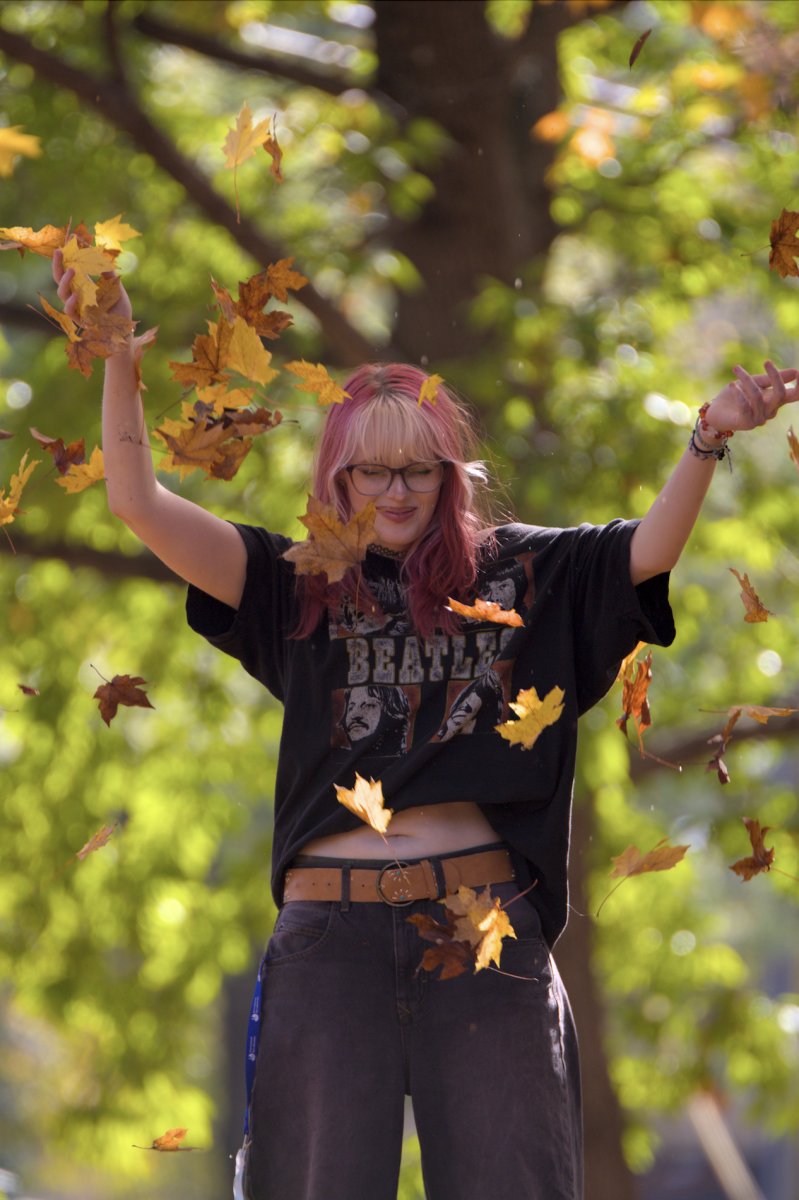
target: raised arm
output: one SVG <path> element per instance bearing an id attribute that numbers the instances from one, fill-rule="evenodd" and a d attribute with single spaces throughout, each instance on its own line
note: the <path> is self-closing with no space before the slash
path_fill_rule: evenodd
<path id="1" fill-rule="evenodd" d="M 143 409 L 134 371 L 133 335 L 129 335 L 125 349 L 106 360 L 103 399 L 103 452 L 109 507 L 166 565 L 187 581 L 234 608 L 238 608 L 244 587 L 247 558 L 245 546 L 235 527 L 161 486 L 155 476 Z M 55 250 L 53 272 L 66 313 L 75 319 L 78 297 L 70 291 L 74 270 L 64 271 L 61 250 Z M 110 311 L 131 318 L 131 304 L 123 287 L 120 300 Z"/>
<path id="2" fill-rule="evenodd" d="M 688 447 L 656 500 L 634 533 L 631 543 L 630 566 L 632 581 L 636 585 L 655 575 L 674 568 L 693 528 L 708 489 L 717 461 L 703 450 L 699 441 L 700 457 Z M 772 418 L 783 404 L 799 399 L 799 383 L 788 389 L 785 384 L 798 378 L 796 369 L 778 371 L 772 362 L 766 361 L 765 374 L 751 376 L 739 366 L 734 368 L 736 380 L 726 385 L 710 405 L 704 417 L 711 429 L 700 430 L 702 441 L 713 449 L 723 447 L 723 439 L 716 431 L 744 431 L 763 425 Z"/>

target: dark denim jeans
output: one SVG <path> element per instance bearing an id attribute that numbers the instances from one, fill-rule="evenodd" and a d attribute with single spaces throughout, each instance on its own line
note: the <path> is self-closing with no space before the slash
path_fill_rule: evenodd
<path id="1" fill-rule="evenodd" d="M 396 1200 L 406 1092 L 412 1097 L 428 1200 L 579 1200 L 582 1196 L 582 1140 L 577 1042 L 568 999 L 541 933 L 537 913 L 523 897 L 507 911 L 518 938 L 503 941 L 500 973 L 490 968 L 443 981 L 417 968 L 427 945 L 406 917 L 420 911 L 441 919 L 444 910 L 433 900 L 395 909 L 381 903 L 356 903 L 343 912 L 339 903 L 293 901 L 281 909 L 263 966 L 262 1024 L 251 1109 L 249 1179 L 251 1200 Z M 514 882 L 491 887 L 504 903 L 518 892 Z"/>

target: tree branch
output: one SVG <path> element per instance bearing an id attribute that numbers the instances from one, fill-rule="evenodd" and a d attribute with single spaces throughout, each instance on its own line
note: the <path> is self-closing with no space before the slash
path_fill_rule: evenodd
<path id="1" fill-rule="evenodd" d="M 672 743 L 651 750 L 661 758 L 669 762 L 681 764 L 685 767 L 699 766 L 711 760 L 715 748 L 708 744 L 708 738 L 721 731 L 725 714 L 721 713 L 719 726 L 711 732 L 698 735 L 677 737 Z M 795 737 L 799 731 L 799 713 L 791 716 L 774 718 L 768 725 L 757 723 L 750 728 L 743 728 L 736 724 L 735 732 L 727 742 L 728 748 L 741 741 L 776 739 Z M 637 780 L 663 767 L 651 758 L 641 758 L 634 754 L 630 764 L 631 779 Z"/>
<path id="2" fill-rule="evenodd" d="M 182 156 L 171 142 L 147 117 L 128 88 L 118 82 L 99 79 L 37 48 L 20 35 L 0 28 L 0 51 L 32 67 L 36 74 L 56 86 L 72 91 L 104 117 L 125 132 L 169 174 L 185 188 L 190 198 L 203 210 L 210 220 L 226 229 L 238 244 L 264 267 L 288 256 L 283 249 L 269 240 L 244 216 L 239 223 L 235 210 L 213 188 L 195 166 Z M 331 345 L 331 359 L 344 366 L 354 366 L 374 358 L 377 351 L 346 319 L 339 311 L 319 294 L 309 282 L 303 289 L 298 301 L 316 316 Z M 396 357 L 390 347 L 380 347 L 380 356 Z"/>
<path id="3" fill-rule="evenodd" d="M 60 540 L 46 541 L 13 530 L 9 533 L 13 543 L 13 550 L 6 537 L 0 538 L 0 552 L 12 556 L 15 549 L 17 557 L 28 557 L 36 559 L 60 559 L 72 567 L 88 567 L 96 569 L 107 578 L 116 579 L 143 578 L 183 585 L 183 581 L 145 547 L 139 555 L 131 556 L 114 551 L 99 551 L 81 544 L 68 543 Z"/>
<path id="4" fill-rule="evenodd" d="M 245 69 L 278 76 L 303 86 L 313 87 L 332 95 L 338 96 L 349 89 L 357 87 L 363 90 L 361 82 L 354 76 L 319 71 L 285 61 L 282 56 L 263 52 L 259 53 L 239 51 L 210 36 L 162 21 L 145 13 L 141 13 L 132 21 L 132 26 L 141 34 L 166 43 L 180 46 L 220 61 Z"/>

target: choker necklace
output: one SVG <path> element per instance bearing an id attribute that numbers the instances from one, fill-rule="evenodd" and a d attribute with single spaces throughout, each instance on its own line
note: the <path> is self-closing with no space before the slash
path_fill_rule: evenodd
<path id="1" fill-rule="evenodd" d="M 407 549 L 400 550 L 396 550 L 385 547 L 375 543 L 370 543 L 368 547 L 369 551 L 384 556 L 396 559 L 403 559 L 407 554 Z"/>

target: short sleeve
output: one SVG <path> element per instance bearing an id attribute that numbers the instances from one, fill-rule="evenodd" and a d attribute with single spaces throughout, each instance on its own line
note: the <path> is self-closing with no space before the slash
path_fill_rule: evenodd
<path id="1" fill-rule="evenodd" d="M 615 679 L 620 662 L 640 641 L 662 646 L 671 645 L 676 633 L 668 595 L 669 572 L 662 573 L 637 586 L 633 585 L 630 573 L 630 541 L 639 522 L 617 520 L 600 527 L 584 525 L 578 527 L 572 548 L 573 602 L 574 636 L 578 682 L 578 706 L 581 714 L 598 702 L 606 693 Z"/>
<path id="2" fill-rule="evenodd" d="M 212 645 L 239 660 L 248 673 L 260 681 L 279 699 L 283 700 L 288 656 L 287 637 L 297 618 L 293 569 L 280 555 L 293 544 L 290 539 L 257 527 L 235 524 L 247 548 L 247 567 L 245 585 L 238 610 L 231 608 L 193 585 L 189 585 L 186 606 L 188 623 L 193 630 L 206 638 Z"/>

